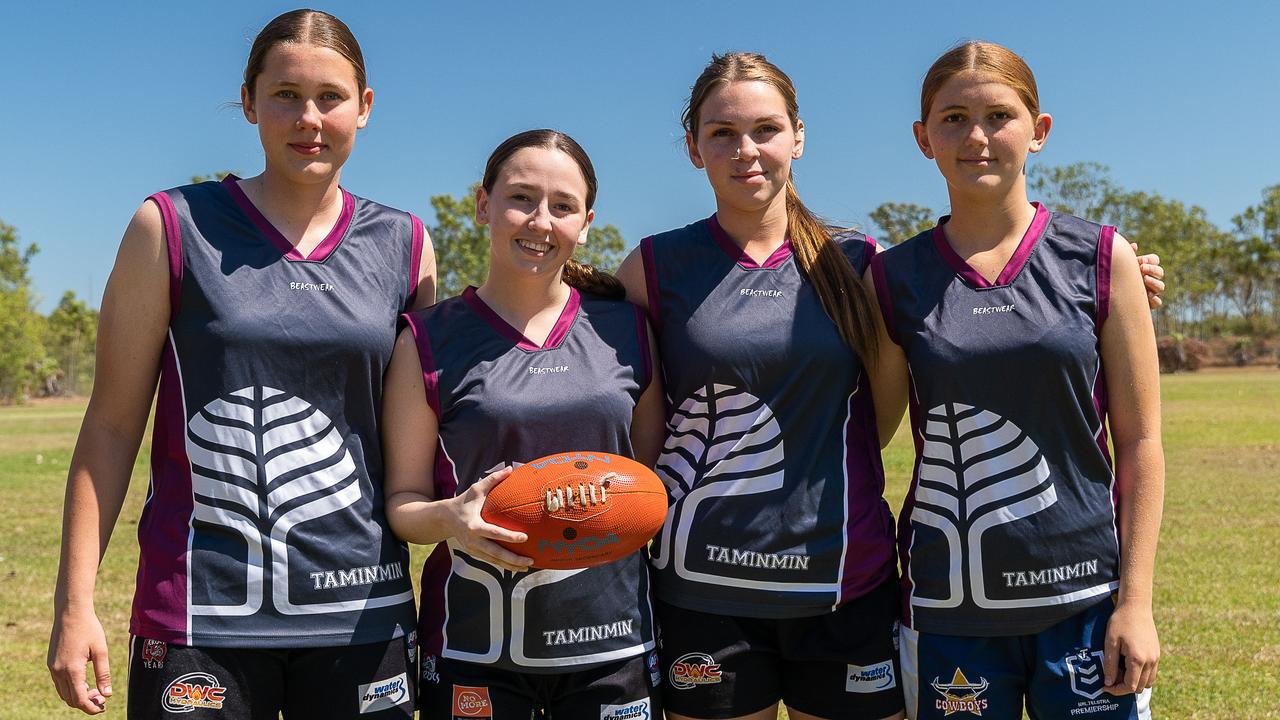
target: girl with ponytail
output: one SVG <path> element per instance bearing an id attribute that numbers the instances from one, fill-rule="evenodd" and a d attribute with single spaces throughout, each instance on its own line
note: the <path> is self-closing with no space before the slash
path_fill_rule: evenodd
<path id="1" fill-rule="evenodd" d="M 834 231 L 805 207 L 796 190 L 790 165 L 804 154 L 805 134 L 794 87 L 786 74 L 759 54 L 717 54 L 695 82 L 683 118 L 688 155 L 694 166 L 705 171 L 716 197 L 716 214 L 683 228 L 646 238 L 618 271 L 629 299 L 646 307 L 657 334 L 669 403 L 668 438 L 656 468 L 670 489 L 671 511 L 652 551 L 666 688 L 664 700 L 670 718 L 775 718 L 780 699 L 794 718 L 900 718 L 903 705 L 893 636 L 898 612 L 892 517 L 884 501 L 879 439 L 866 371 L 878 353 L 874 308 L 859 280 L 877 247 L 862 233 Z"/>
<path id="2" fill-rule="evenodd" d="M 419 632 L 423 656 L 419 706 L 424 717 L 481 716 L 509 720 L 546 716 L 574 718 L 604 715 L 604 708 L 628 709 L 629 717 L 661 717 L 648 569 L 644 552 L 583 571 L 529 570 L 530 560 L 506 550 L 494 541 L 524 542 L 525 536 L 482 521 L 480 511 L 489 490 L 509 474 L 511 465 L 562 452 L 588 450 L 631 456 L 652 465 L 662 438 L 662 393 L 644 312 L 623 300 L 623 288 L 615 277 L 570 259 L 575 248 L 587 241 L 596 193 L 596 178 L 589 157 L 571 137 L 553 130 L 533 130 L 508 138 L 490 156 L 477 196 L 476 219 L 490 228 L 490 267 L 485 283 L 425 310 L 407 315 L 388 371 L 383 442 L 387 458 L 387 515 L 395 532 L 406 541 L 438 545 L 424 567 Z M 586 630 L 609 629 L 584 640 Z"/>

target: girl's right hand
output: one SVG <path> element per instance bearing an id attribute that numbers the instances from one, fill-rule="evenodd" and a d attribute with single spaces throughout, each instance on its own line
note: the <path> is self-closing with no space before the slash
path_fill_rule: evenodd
<path id="1" fill-rule="evenodd" d="M 531 567 L 532 559 L 514 553 L 494 542 L 522 543 L 528 540 L 526 533 L 512 531 L 487 522 L 481 516 L 481 510 L 490 490 L 510 474 L 514 468 L 505 467 L 482 478 L 460 495 L 448 501 L 453 509 L 454 524 L 451 535 L 457 546 L 468 554 L 512 572 L 525 572 Z"/>
<path id="2" fill-rule="evenodd" d="M 70 707 L 78 709 L 91 716 L 105 712 L 107 699 L 113 694 L 105 634 L 99 620 L 92 610 L 75 613 L 66 611 L 58 613 L 53 626 L 46 663 L 60 698 Z M 94 687 L 86 684 L 87 665 L 91 662 L 94 668 Z"/>

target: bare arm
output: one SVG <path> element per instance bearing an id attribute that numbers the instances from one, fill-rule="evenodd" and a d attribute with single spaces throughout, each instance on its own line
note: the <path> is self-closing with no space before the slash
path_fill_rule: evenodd
<path id="1" fill-rule="evenodd" d="M 646 321 L 645 329 L 649 337 L 649 349 L 651 357 L 652 378 L 633 411 L 631 434 L 632 444 L 636 460 L 651 468 L 655 466 L 665 441 L 665 429 L 666 409 L 657 347 L 653 334 Z"/>
<path id="2" fill-rule="evenodd" d="M 1142 273 L 1137 272 L 1138 261 L 1129 243 L 1117 234 L 1113 243 L 1111 311 L 1102 328 L 1101 348 L 1115 452 L 1121 581 L 1115 611 L 1109 623 L 1104 651 L 1105 688 L 1114 694 L 1131 693 L 1153 685 L 1159 660 L 1160 646 L 1152 615 L 1152 590 L 1156 547 L 1162 513 L 1164 478 L 1164 461 L 1161 440 L 1159 377 L 1154 335 Z"/>
<path id="3" fill-rule="evenodd" d="M 406 328 L 398 337 L 384 386 L 382 434 L 386 469 L 384 489 L 388 522 L 398 538 L 418 544 L 433 544 L 455 537 L 461 548 L 471 555 L 512 571 L 527 570 L 531 561 L 507 550 L 493 541 L 524 542 L 528 536 L 483 522 L 480 514 L 487 492 L 510 473 L 509 468 L 490 474 L 456 497 L 436 499 L 434 489 L 434 461 L 439 429 L 438 419 L 427 401 L 420 362 L 413 334 Z"/>
<path id="4" fill-rule="evenodd" d="M 95 613 L 93 597 L 99 565 L 123 503 L 153 397 L 170 313 L 168 258 L 160 212 L 153 202 L 146 202 L 138 209 L 125 233 L 103 297 L 96 352 L 96 380 L 72 458 L 65 497 L 62 546 L 55 595 L 54 619 L 47 661 L 58 694 L 70 706 L 94 715 L 103 711 L 112 691 L 105 635 Z M 87 662 L 94 663 L 94 687 L 86 687 Z"/>
<path id="5" fill-rule="evenodd" d="M 907 365 L 902 349 L 889 337 L 877 297 L 875 279 L 869 266 L 863 276 L 863 287 L 873 308 L 879 347 L 876 366 L 868 369 L 870 377 L 878 432 L 881 449 L 887 446 L 899 427 L 907 405 L 908 383 Z"/>
<path id="6" fill-rule="evenodd" d="M 423 247 L 417 270 L 418 281 L 416 294 L 410 310 L 422 309 L 432 305 L 436 302 L 437 268 L 433 245 L 428 232 L 424 226 Z"/>
<path id="7" fill-rule="evenodd" d="M 648 311 L 648 301 L 643 258 L 639 245 L 626 256 L 616 274 L 626 290 L 626 300 Z"/>

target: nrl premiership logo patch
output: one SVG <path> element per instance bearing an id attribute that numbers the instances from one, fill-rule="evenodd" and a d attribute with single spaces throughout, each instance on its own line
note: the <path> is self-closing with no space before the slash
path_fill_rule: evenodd
<path id="1" fill-rule="evenodd" d="M 1076 694 L 1091 700 L 1099 697 L 1103 691 L 1102 660 L 1103 652 L 1084 648 L 1065 658 L 1071 690 Z"/>

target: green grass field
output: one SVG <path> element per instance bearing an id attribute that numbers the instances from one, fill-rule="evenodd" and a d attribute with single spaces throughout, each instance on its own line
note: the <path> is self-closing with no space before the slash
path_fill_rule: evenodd
<path id="1" fill-rule="evenodd" d="M 1157 717 L 1173 720 L 1209 718 L 1280 718 L 1280 370 L 1261 369 L 1242 371 L 1217 370 L 1164 378 L 1164 442 L 1168 467 L 1167 494 L 1157 574 L 1156 613 L 1164 650 L 1154 704 Z M 47 677 L 45 657 L 58 552 L 63 486 L 84 403 L 54 403 L 0 410 L 0 483 L 5 501 L 0 509 L 0 686 L 4 691 L 0 718 L 70 717 L 79 714 L 61 705 Z M 100 573 L 96 606 L 109 638 L 117 691 L 107 716 L 123 717 L 128 613 L 136 559 L 136 524 L 146 486 L 146 466 L 139 460 L 125 509 Z M 886 455 L 890 503 L 899 507 L 910 469 L 910 448 L 902 432 Z M 422 548 L 415 548 L 415 562 L 423 559 Z"/>

